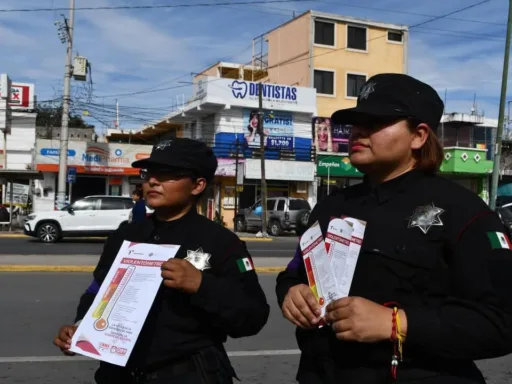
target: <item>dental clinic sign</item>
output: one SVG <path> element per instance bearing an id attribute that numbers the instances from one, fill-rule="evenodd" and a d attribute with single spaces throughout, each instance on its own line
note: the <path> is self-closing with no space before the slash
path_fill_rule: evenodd
<path id="1" fill-rule="evenodd" d="M 202 103 L 210 103 L 253 108 L 257 108 L 259 100 L 259 83 L 247 81 L 210 77 L 204 77 L 196 85 L 195 97 L 202 100 Z M 270 109 L 293 111 L 308 113 L 316 113 L 316 89 L 312 88 L 300 87 L 277 84 L 263 83 L 262 92 L 263 108 Z"/>

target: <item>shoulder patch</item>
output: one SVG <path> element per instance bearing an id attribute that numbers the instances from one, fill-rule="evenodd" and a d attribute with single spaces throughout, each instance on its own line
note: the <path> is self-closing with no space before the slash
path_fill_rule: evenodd
<path id="1" fill-rule="evenodd" d="M 510 240 L 507 235 L 501 232 L 487 232 L 487 236 L 491 244 L 492 249 L 512 249 L 512 244 Z"/>
<path id="2" fill-rule="evenodd" d="M 253 270 L 254 270 L 254 265 L 251 259 L 247 257 L 245 258 L 239 259 L 236 261 L 237 263 L 238 268 L 241 273 L 247 272 Z"/>

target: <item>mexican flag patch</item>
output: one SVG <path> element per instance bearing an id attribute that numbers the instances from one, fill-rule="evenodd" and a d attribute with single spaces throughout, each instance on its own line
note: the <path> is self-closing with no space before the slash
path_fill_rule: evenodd
<path id="1" fill-rule="evenodd" d="M 254 269 L 254 266 L 252 262 L 253 261 L 248 258 L 244 258 L 242 259 L 238 259 L 237 262 L 238 267 L 241 273 L 250 271 Z"/>
<path id="2" fill-rule="evenodd" d="M 488 232 L 487 235 L 491 243 L 492 249 L 512 249 L 512 245 L 510 241 L 507 236 L 503 233 L 499 232 Z"/>

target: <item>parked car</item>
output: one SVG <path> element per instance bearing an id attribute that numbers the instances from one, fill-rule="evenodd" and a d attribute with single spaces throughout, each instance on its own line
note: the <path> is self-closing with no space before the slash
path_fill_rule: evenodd
<path id="1" fill-rule="evenodd" d="M 501 220 L 506 227 L 507 228 L 509 237 L 512 237 L 512 213 L 511 208 L 499 207 L 501 208 L 496 208 L 496 211 Z"/>
<path id="2" fill-rule="evenodd" d="M 281 197 L 267 198 L 267 230 L 270 235 L 275 236 L 281 235 L 283 231 L 294 231 L 300 236 L 305 232 L 311 211 L 311 208 L 307 200 L 299 198 Z M 238 232 L 244 232 L 257 231 L 261 230 L 262 225 L 261 210 L 261 201 L 257 201 L 254 205 L 248 208 L 240 210 L 235 217 L 235 227 Z"/>
<path id="3" fill-rule="evenodd" d="M 134 204 L 131 197 L 101 196 L 90 196 L 77 201 L 65 208 L 59 211 L 49 211 L 33 213 L 27 216 L 24 226 L 24 231 L 26 235 L 38 238 L 45 243 L 54 243 L 65 237 L 107 236 L 114 231 L 122 224 L 127 223 Z"/>

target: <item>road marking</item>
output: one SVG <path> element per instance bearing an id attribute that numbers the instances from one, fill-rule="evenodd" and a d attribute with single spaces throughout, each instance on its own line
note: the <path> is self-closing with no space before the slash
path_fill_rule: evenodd
<path id="1" fill-rule="evenodd" d="M 81 266 L 74 266 L 52 265 L 0 265 L 0 272 L 56 272 L 79 273 L 86 273 L 95 271 L 96 266 L 87 265 Z M 255 267 L 257 273 L 278 273 L 285 270 L 286 267 L 282 266 L 273 266 L 269 267 Z"/>
<path id="2" fill-rule="evenodd" d="M 91 361 L 95 361 L 97 360 L 82 356 L 66 357 L 68 356 L 29 356 L 23 357 L 0 357 L 0 363 L 33 363 L 56 362 L 68 362 Z M 236 351 L 228 352 L 228 357 L 252 357 L 275 356 L 282 356 L 299 355 L 301 350 L 295 349 L 288 349 L 286 350 L 267 350 L 245 351 Z"/>

